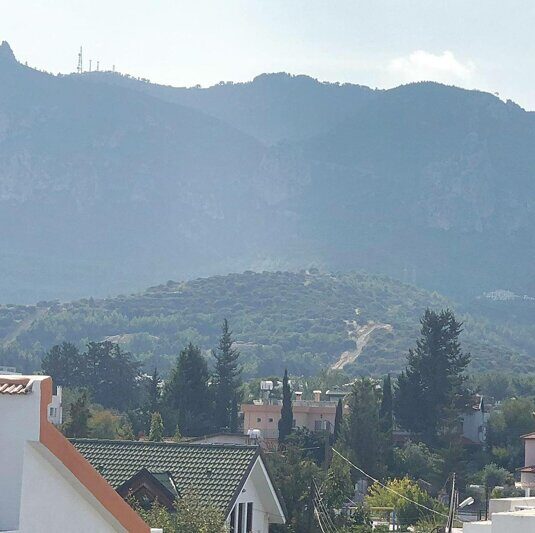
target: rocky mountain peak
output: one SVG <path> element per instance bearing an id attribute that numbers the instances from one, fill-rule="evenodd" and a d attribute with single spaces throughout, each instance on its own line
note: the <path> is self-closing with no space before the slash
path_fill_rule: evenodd
<path id="1" fill-rule="evenodd" d="M 16 62 L 16 59 L 14 54 L 8 42 L 6 41 L 2 41 L 0 45 L 0 61 L 10 61 Z"/>

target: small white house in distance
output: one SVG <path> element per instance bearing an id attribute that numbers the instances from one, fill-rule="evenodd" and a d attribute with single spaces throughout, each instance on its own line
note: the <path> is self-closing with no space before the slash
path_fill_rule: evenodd
<path id="1" fill-rule="evenodd" d="M 75 531 L 79 533 L 110 532 L 148 533 L 152 530 L 61 433 L 56 429 L 51 421 L 58 422 L 61 412 L 52 410 L 61 408 L 61 397 L 53 399 L 51 378 L 46 376 L 0 375 L 0 473 L 0 532 L 50 533 Z"/>

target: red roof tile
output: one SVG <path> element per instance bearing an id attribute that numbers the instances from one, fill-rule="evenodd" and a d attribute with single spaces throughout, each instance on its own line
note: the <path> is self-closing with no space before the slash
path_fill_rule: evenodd
<path id="1" fill-rule="evenodd" d="M 16 395 L 21 394 L 26 394 L 32 391 L 32 384 L 29 378 L 10 378 L 3 376 L 5 377 L 0 377 L 0 394 Z"/>

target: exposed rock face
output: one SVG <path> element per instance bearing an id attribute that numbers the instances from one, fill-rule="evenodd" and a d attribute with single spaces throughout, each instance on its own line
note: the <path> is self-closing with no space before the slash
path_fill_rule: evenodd
<path id="1" fill-rule="evenodd" d="M 535 115 L 489 94 L 426 83 L 377 92 L 361 86 L 320 83 L 306 76 L 262 75 L 249 84 L 226 84 L 207 89 L 179 89 L 157 86 L 108 72 L 55 77 L 18 64 L 7 42 L 0 47 L 0 292 L 4 300 L 28 301 L 127 292 L 162 279 L 185 277 L 256 268 L 293 268 L 314 264 L 332 269 L 363 268 L 459 295 L 474 294 L 503 287 L 522 294 L 535 291 Z"/>

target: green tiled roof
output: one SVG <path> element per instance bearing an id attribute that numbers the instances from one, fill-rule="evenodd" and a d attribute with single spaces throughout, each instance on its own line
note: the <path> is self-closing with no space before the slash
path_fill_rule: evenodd
<path id="1" fill-rule="evenodd" d="M 204 501 L 213 503 L 226 512 L 230 512 L 231 507 L 259 453 L 258 446 L 201 444 L 161 443 L 138 441 L 119 441 L 88 439 L 69 439 L 78 450 L 100 473 L 115 489 L 128 480 L 143 468 L 153 471 L 165 471 L 171 473 L 179 494 L 192 487 Z"/>

